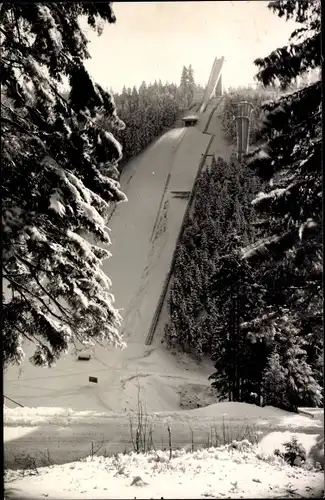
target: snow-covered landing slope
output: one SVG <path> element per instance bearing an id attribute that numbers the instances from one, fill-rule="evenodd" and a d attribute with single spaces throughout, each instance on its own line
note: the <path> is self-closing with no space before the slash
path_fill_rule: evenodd
<path id="1" fill-rule="evenodd" d="M 65 356 L 51 370 L 33 367 L 27 360 L 21 368 L 12 367 L 4 375 L 4 395 L 26 406 L 67 406 L 77 410 L 86 409 L 102 411 L 108 409 L 116 411 L 133 408 L 137 395 L 138 374 L 141 379 L 143 396 L 150 410 L 155 411 L 181 408 L 178 393 L 183 384 L 209 385 L 207 379 L 211 372 L 204 367 L 199 367 L 192 363 L 186 373 L 184 364 L 179 363 L 176 358 L 159 346 L 146 347 L 145 342 L 165 278 L 170 266 L 177 238 L 186 208 L 187 200 L 174 198 L 170 192 L 174 190 L 191 190 L 202 156 L 206 151 L 210 136 L 203 133 L 198 127 L 170 130 L 137 158 L 125 166 L 121 179 L 121 185 L 128 198 L 129 202 L 118 205 L 110 221 L 112 243 L 110 250 L 113 256 L 104 263 L 104 269 L 113 281 L 112 291 L 116 299 L 116 307 L 121 308 L 124 320 L 123 331 L 128 347 L 124 351 L 96 346 L 92 360 L 79 363 L 74 355 Z M 200 118 L 201 125 L 210 118 L 211 107 Z M 89 375 L 98 378 L 98 384 L 91 387 L 88 382 Z"/>
<path id="2" fill-rule="evenodd" d="M 5 479 L 6 498 L 33 499 L 46 498 L 51 499 L 76 498 L 80 499 L 159 498 L 272 498 L 321 498 L 324 493 L 324 480 L 323 473 L 313 468 L 294 468 L 285 463 L 282 459 L 263 453 L 246 441 L 226 446 L 195 451 L 190 453 L 184 450 L 174 451 L 171 461 L 168 452 L 151 452 L 145 455 L 141 454 L 119 455 L 113 458 L 89 457 L 80 462 L 38 469 L 38 474 L 23 476 L 17 471 L 7 471 Z"/>

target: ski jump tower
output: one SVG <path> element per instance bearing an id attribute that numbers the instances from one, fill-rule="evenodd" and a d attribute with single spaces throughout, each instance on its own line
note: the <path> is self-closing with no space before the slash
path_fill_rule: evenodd
<path id="1" fill-rule="evenodd" d="M 223 95 L 222 74 L 222 70 L 224 62 L 224 57 L 219 58 L 215 58 L 210 74 L 210 76 L 205 91 L 202 104 L 199 112 L 203 112 L 205 109 L 209 100 L 213 97 L 219 97 Z"/>

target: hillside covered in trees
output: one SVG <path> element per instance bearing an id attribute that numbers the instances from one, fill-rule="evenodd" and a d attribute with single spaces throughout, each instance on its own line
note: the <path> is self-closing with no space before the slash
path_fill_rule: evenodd
<path id="1" fill-rule="evenodd" d="M 119 115 L 126 125 L 125 129 L 118 132 L 117 137 L 122 146 L 123 156 L 122 165 L 149 146 L 152 141 L 169 128 L 173 127 L 176 121 L 181 115 L 191 104 L 195 94 L 196 88 L 193 69 L 190 64 L 188 69 L 184 66 L 182 72 L 180 83 L 179 85 L 166 83 L 164 85 L 160 80 L 150 84 L 143 82 L 139 88 L 133 87 L 133 90 L 124 87 L 121 94 L 114 93 L 114 98 Z"/>
<path id="2" fill-rule="evenodd" d="M 214 361 L 216 371 L 210 378 L 223 399 L 271 405 L 294 411 L 300 406 L 321 406 L 323 398 L 322 222 L 321 127 L 321 81 L 305 81 L 302 88 L 290 88 L 292 81 L 309 70 L 320 68 L 320 3 L 287 1 L 272 1 L 268 6 L 281 17 L 292 18 L 302 26 L 292 34 L 290 45 L 275 50 L 270 56 L 255 62 L 259 69 L 258 80 L 268 87 L 272 85 L 282 90 L 279 97 L 264 103 L 258 94 L 254 100 L 262 114 L 254 116 L 252 140 L 256 148 L 242 164 L 226 162 L 220 159 L 201 175 L 197 185 L 195 202 L 178 250 L 169 302 L 171 320 L 166 329 L 166 341 L 198 356 L 207 355 Z M 225 109 L 231 110 L 233 101 L 231 96 Z M 229 115 L 223 119 L 225 127 L 229 122 Z M 229 140 L 234 138 L 230 129 Z"/>
<path id="3" fill-rule="evenodd" d="M 137 155 L 150 145 L 157 137 L 170 128 L 174 126 L 185 110 L 189 108 L 193 101 L 197 88 L 194 79 L 194 72 L 191 64 L 189 68 L 183 67 L 179 85 L 172 83 L 164 83 L 160 80 L 150 83 L 142 82 L 139 88 L 128 88 L 124 86 L 121 93 L 112 93 L 118 116 L 125 124 L 124 128 L 114 132 L 116 138 L 122 146 L 122 157 L 119 162 L 119 170 L 133 157 Z M 111 131 L 110 124 L 104 115 L 99 118 L 100 125 L 106 130 Z"/>

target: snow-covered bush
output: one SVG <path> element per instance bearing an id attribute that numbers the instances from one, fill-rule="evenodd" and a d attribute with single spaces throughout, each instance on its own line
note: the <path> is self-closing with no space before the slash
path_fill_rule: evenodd
<path id="1" fill-rule="evenodd" d="M 274 454 L 281 457 L 288 463 L 292 466 L 298 466 L 302 464 L 302 463 L 306 461 L 306 451 L 302 444 L 298 442 L 297 438 L 294 435 L 291 440 L 287 442 L 283 443 L 285 450 L 286 451 L 282 452 L 278 449 L 274 450 Z"/>

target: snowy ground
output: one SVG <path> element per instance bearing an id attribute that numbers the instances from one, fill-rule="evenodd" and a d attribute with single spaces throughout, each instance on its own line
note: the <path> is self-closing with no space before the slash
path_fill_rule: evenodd
<path id="1" fill-rule="evenodd" d="M 38 465 L 47 465 L 46 457 L 50 456 L 53 463 L 64 463 L 74 461 L 88 456 L 92 449 L 100 449 L 100 453 L 108 454 L 133 450 L 130 423 L 130 418 L 133 426 L 133 438 L 138 424 L 138 412 L 111 412 L 75 411 L 65 408 L 4 408 L 4 462 L 6 468 L 19 468 L 21 464 L 26 463 L 26 456 L 33 457 Z M 253 442 L 258 440 L 261 452 L 280 447 L 294 433 L 305 448 L 308 456 L 315 462 L 324 462 L 321 450 L 323 435 L 323 420 L 311 418 L 270 407 L 263 408 L 250 404 L 225 402 L 191 410 L 152 412 L 146 413 L 146 436 L 148 441 L 149 433 L 152 429 L 152 439 L 156 449 L 168 447 L 168 424 L 171 425 L 173 447 L 178 448 L 189 448 L 194 443 L 196 447 L 224 444 L 233 440 L 247 438 Z"/>
<path id="2" fill-rule="evenodd" d="M 41 468 L 31 471 L 7 471 L 5 477 L 5 498 L 35 499 L 42 498 L 54 499 L 131 498 L 256 498 L 322 498 L 324 493 L 324 480 L 323 473 L 312 467 L 291 467 L 280 458 L 264 453 L 247 441 L 239 443 L 235 442 L 231 445 L 188 452 L 184 450 L 173 450 L 171 460 L 169 451 L 150 452 L 146 454 L 120 454 L 110 458 L 90 456 L 79 462 Z"/>

